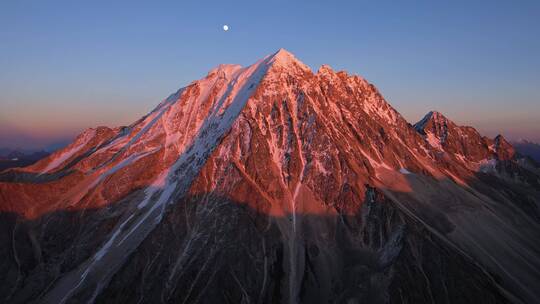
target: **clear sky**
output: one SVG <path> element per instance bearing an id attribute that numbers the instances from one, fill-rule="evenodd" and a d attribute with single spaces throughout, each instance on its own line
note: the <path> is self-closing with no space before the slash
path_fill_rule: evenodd
<path id="1" fill-rule="evenodd" d="M 116 126 L 130 123 L 149 111 L 170 93 L 202 76 L 219 63 L 236 63 L 247 65 L 283 46 L 315 70 L 324 63 L 364 77 L 376 85 L 390 103 L 413 124 L 430 110 L 438 110 L 459 123 L 475 126 L 484 134 L 491 136 L 501 133 L 512 139 L 523 137 L 540 142 L 540 1 L 328 1 L 136 1 L 35 1 L 5 0 L 0 2 L 0 146 L 38 147 L 65 140 L 85 128 L 100 125 Z M 223 24 L 229 24 L 229 32 L 222 31 Z"/>

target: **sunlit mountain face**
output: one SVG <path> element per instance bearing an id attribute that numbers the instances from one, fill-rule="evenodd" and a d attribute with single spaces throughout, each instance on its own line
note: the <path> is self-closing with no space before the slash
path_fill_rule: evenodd
<path id="1" fill-rule="evenodd" d="M 0 302 L 11 303 L 476 303 L 535 303 L 540 297 L 540 169 L 537 163 L 517 152 L 501 135 L 488 139 L 472 127 L 458 125 L 434 110 L 414 125 L 407 122 L 366 79 L 323 65 L 316 73 L 283 48 L 249 66 L 222 65 L 161 101 L 154 110 L 125 128 L 96 127 L 82 132 L 72 143 L 29 166 L 0 172 L 0 270 Z"/>

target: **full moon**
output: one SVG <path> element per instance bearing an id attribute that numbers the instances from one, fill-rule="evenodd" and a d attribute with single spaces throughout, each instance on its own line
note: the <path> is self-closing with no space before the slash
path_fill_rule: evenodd
<path id="1" fill-rule="evenodd" d="M 223 25 L 223 29 L 224 31 L 228 31 L 229 30 L 229 26 L 227 25 Z"/>

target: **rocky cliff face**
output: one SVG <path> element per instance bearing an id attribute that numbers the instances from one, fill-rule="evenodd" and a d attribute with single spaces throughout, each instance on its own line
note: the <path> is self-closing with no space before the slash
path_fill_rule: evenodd
<path id="1" fill-rule="evenodd" d="M 378 303 L 529 302 L 540 296 L 533 286 L 540 282 L 538 203 L 540 199 L 539 169 L 523 165 L 504 138 L 487 139 L 470 127 L 460 127 L 438 113 L 431 113 L 413 127 L 364 79 L 323 66 L 315 73 L 284 49 L 250 66 L 222 65 L 164 100 L 154 111 L 126 128 L 99 128 L 86 131 L 69 146 L 28 168 L 3 172 L 0 176 L 1 243 L 4 259 L 0 265 L 6 275 L 0 289 L 0 296 L 5 302 L 68 303 L 88 302 L 241 303 L 350 303 L 361 302 Z"/>

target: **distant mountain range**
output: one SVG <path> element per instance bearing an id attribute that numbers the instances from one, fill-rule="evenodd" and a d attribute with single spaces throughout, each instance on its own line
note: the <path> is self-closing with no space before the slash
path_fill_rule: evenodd
<path id="1" fill-rule="evenodd" d="M 538 143 L 533 142 L 525 140 L 520 140 L 518 141 L 512 142 L 512 144 L 516 150 L 517 151 L 521 154 L 530 157 L 539 163 L 540 163 L 540 144 Z"/>
<path id="2" fill-rule="evenodd" d="M 17 149 L 0 148 L 0 171 L 10 168 L 19 167 L 24 167 L 32 164 L 49 155 L 50 153 L 43 151 L 33 151 Z"/>

